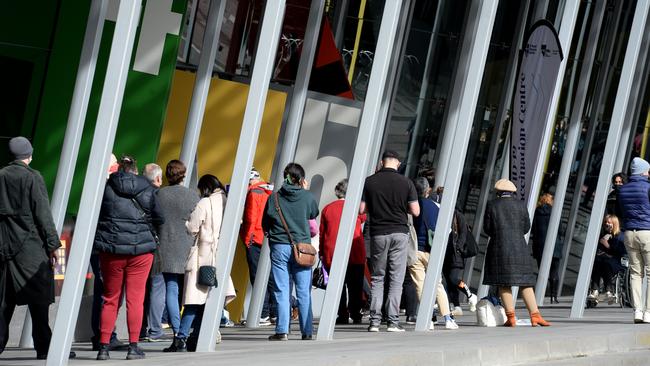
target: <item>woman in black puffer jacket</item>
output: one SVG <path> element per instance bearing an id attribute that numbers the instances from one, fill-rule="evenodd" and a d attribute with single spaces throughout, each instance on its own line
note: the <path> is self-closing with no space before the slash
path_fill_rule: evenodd
<path id="1" fill-rule="evenodd" d="M 100 254 L 100 265 L 104 286 L 100 328 L 100 348 L 96 359 L 101 360 L 109 359 L 108 349 L 111 335 L 116 321 L 122 289 L 126 289 L 127 317 L 130 343 L 126 359 L 144 359 L 144 352 L 138 347 L 138 343 L 143 313 L 143 306 L 146 282 L 153 262 L 153 253 L 157 248 L 156 227 L 165 221 L 158 208 L 155 189 L 146 178 L 137 175 L 136 160 L 127 156 L 120 159 L 118 172 L 111 175 L 106 185 L 95 237 L 95 248 Z"/>

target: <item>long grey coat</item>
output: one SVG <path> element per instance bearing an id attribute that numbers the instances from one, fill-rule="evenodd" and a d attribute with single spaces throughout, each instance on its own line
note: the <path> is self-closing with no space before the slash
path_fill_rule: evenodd
<path id="1" fill-rule="evenodd" d="M 32 304 L 49 304 L 54 302 L 54 279 L 49 257 L 61 244 L 53 221 L 46 189 L 43 179 L 39 172 L 20 161 L 14 161 L 0 171 L 0 296 L 4 296 L 8 279 L 15 292 L 15 300 L 17 305 Z"/>
<path id="2" fill-rule="evenodd" d="M 524 236 L 530 229 L 530 219 L 524 202 L 511 197 L 501 197 L 489 202 L 486 209 L 483 228 L 484 232 L 490 237 L 485 260 L 485 271 L 483 284 L 498 286 L 519 286 L 526 287 L 535 285 L 536 281 L 535 270 L 536 266 L 530 249 L 525 240 Z"/>
<path id="3" fill-rule="evenodd" d="M 160 244 L 157 259 L 160 263 L 155 263 L 156 272 L 160 272 L 180 274 L 185 273 L 185 265 L 190 249 L 194 243 L 194 239 L 188 232 L 185 225 L 195 207 L 199 200 L 198 193 L 187 188 L 181 185 L 162 187 L 157 193 L 158 204 L 166 221 L 159 227 L 159 236 Z"/>

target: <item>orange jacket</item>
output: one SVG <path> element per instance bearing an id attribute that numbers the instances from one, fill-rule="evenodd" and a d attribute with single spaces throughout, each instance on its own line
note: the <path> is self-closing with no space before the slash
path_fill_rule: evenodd
<path id="1" fill-rule="evenodd" d="M 248 248 L 252 243 L 261 247 L 264 235 L 261 223 L 266 203 L 269 196 L 273 191 L 271 185 L 263 181 L 249 186 L 244 209 L 242 224 L 240 230 L 240 238 Z"/>

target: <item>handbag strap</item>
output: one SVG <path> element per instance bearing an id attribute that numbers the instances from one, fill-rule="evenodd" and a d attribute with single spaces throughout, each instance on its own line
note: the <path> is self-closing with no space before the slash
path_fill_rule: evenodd
<path id="1" fill-rule="evenodd" d="M 289 229 L 285 219 L 282 212 L 279 202 L 278 194 L 277 191 L 274 195 L 274 204 L 275 208 L 279 215 L 280 219 L 281 222 L 289 238 L 290 244 L 294 246 L 295 243 Z"/>

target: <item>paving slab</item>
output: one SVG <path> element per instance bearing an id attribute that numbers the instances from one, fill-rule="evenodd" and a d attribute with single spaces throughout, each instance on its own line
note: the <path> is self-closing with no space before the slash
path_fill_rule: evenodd
<path id="1" fill-rule="evenodd" d="M 586 311 L 583 320 L 568 319 L 570 300 L 565 298 L 561 304 L 544 307 L 541 313 L 554 324 L 547 328 L 526 326 L 486 328 L 477 326 L 475 316 L 467 311 L 458 320 L 461 329 L 452 331 L 438 325 L 433 332 L 415 332 L 412 325 L 405 325 L 405 333 L 387 333 L 384 326 L 379 333 L 368 333 L 365 325 L 337 325 L 334 341 L 301 341 L 297 324 L 293 324 L 289 342 L 268 342 L 267 337 L 274 332 L 272 326 L 253 330 L 242 327 L 222 328 L 222 342 L 214 353 L 189 353 L 177 354 L 163 353 L 162 349 L 169 346 L 170 342 L 140 343 L 147 354 L 146 360 L 130 361 L 129 365 L 179 366 L 222 364 L 232 366 L 270 365 L 349 366 L 384 365 L 530 365 L 573 364 L 588 365 L 599 357 L 617 364 L 628 364 L 612 360 L 627 360 L 633 364 L 642 358 L 644 352 L 650 352 L 650 324 L 633 325 L 631 310 L 610 306 L 601 306 Z M 111 351 L 111 360 L 102 362 L 97 361 L 89 343 L 81 343 L 72 345 L 78 356 L 70 365 L 123 365 L 126 351 Z M 0 358 L 0 365 L 44 365 L 43 361 L 34 361 L 34 351 L 9 348 Z M 118 334 L 125 334 L 122 318 L 118 322 Z M 525 309 L 517 309 L 521 319 L 527 316 Z M 15 324 L 11 330 L 19 328 Z"/>

